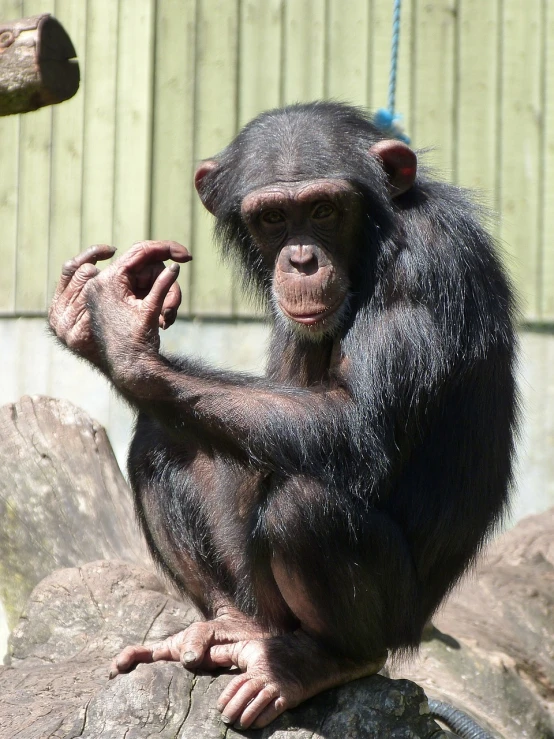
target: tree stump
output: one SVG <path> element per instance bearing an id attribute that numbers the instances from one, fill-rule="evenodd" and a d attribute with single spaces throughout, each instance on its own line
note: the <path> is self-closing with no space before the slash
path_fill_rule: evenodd
<path id="1" fill-rule="evenodd" d="M 18 402 L 0 408 L 0 576 L 0 597 L 8 617 L 8 624 L 13 628 L 34 586 L 44 577 L 57 568 L 79 565 L 98 559 L 121 559 L 140 564 L 148 563 L 149 559 L 142 537 L 135 522 L 131 493 L 119 469 L 104 429 L 85 413 L 67 401 L 41 397 L 24 397 Z"/>
<path id="2" fill-rule="evenodd" d="M 23 616 L 11 639 L 11 665 L 0 669 L 0 734 L 1 738 L 36 739 L 48 737 L 59 739 L 148 739 L 155 736 L 167 739 L 238 739 L 246 736 L 297 739 L 384 739 L 441 739 L 440 727 L 432 720 L 425 695 L 419 686 L 406 680 L 391 680 L 378 675 L 326 692 L 286 713 L 263 731 L 240 732 L 224 725 L 215 707 L 218 696 L 232 677 L 229 673 L 190 673 L 179 663 L 161 662 L 139 665 L 131 672 L 108 681 L 110 660 L 125 644 L 158 640 L 187 626 L 198 615 L 192 607 L 170 596 L 151 571 L 116 562 L 97 562 L 78 568 L 57 571 L 40 583 L 33 593 Z"/>
<path id="3" fill-rule="evenodd" d="M 59 22 L 48 13 L 0 24 L 0 116 L 32 111 L 42 107 L 59 103 L 72 97 L 78 90 L 80 79 L 79 67 L 75 58 L 76 52 L 69 37 Z"/>

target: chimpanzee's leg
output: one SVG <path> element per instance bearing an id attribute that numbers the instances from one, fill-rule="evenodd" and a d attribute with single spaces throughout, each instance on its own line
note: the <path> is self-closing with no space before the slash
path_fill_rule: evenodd
<path id="1" fill-rule="evenodd" d="M 237 665 L 244 673 L 232 681 L 221 696 L 219 707 L 226 722 L 236 722 L 243 728 L 265 726 L 284 710 L 325 689 L 377 671 L 384 663 L 388 649 L 409 648 L 418 644 L 424 619 L 418 612 L 417 578 L 404 536 L 391 519 L 345 492 L 330 491 L 314 480 L 298 477 L 275 488 L 267 498 L 261 527 L 273 553 L 272 570 L 282 595 L 302 626 L 295 633 L 239 644 L 215 646 L 210 651 L 211 660 L 222 666 Z"/>
<path id="2" fill-rule="evenodd" d="M 130 669 L 136 662 L 163 659 L 180 659 L 188 667 L 200 666 L 208 648 L 213 644 L 278 634 L 296 627 L 297 622 L 282 598 L 271 574 L 271 565 L 268 555 L 264 566 L 269 576 L 262 579 L 263 585 L 254 595 L 250 565 L 246 553 L 246 543 L 252 539 L 253 509 L 257 504 L 260 475 L 203 451 L 192 437 L 187 441 L 175 441 L 158 424 L 143 416 L 138 421 L 129 456 L 129 472 L 137 513 L 154 559 L 181 590 L 189 596 L 207 619 L 160 643 L 148 646 L 139 645 L 128 647 L 116 658 L 112 674 Z"/>

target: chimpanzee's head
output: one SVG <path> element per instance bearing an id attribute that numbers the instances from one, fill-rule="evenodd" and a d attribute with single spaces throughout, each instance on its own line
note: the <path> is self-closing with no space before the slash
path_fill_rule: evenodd
<path id="1" fill-rule="evenodd" d="M 400 141 L 385 139 L 365 115 L 358 109 L 337 103 L 322 102 L 288 107 L 264 113 L 248 124 L 228 147 L 215 157 L 201 162 L 196 171 L 195 184 L 203 204 L 217 219 L 216 232 L 225 250 L 237 247 L 243 263 L 245 282 L 258 288 L 269 301 L 276 319 L 283 320 L 305 336 L 315 338 L 336 333 L 346 314 L 359 277 L 356 273 L 367 262 L 361 258 L 364 249 L 371 249 L 367 236 L 369 226 L 377 233 L 390 216 L 392 200 L 410 189 L 415 180 L 417 164 L 414 152 Z"/>

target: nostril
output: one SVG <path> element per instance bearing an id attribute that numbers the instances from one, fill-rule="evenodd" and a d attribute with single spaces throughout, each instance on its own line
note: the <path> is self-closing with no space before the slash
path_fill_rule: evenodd
<path id="1" fill-rule="evenodd" d="M 315 255 L 312 247 L 308 246 L 301 245 L 294 248 L 291 252 L 289 258 L 290 262 L 295 266 L 309 265 L 312 262 L 316 261 Z"/>
<path id="2" fill-rule="evenodd" d="M 314 254 L 309 257 L 304 257 L 300 258 L 292 257 L 289 261 L 296 267 L 302 267 L 316 263 L 316 260 Z"/>
<path id="3" fill-rule="evenodd" d="M 309 276 L 315 274 L 319 268 L 319 264 L 314 254 L 309 259 L 301 260 L 290 259 L 291 266 L 296 273 Z"/>

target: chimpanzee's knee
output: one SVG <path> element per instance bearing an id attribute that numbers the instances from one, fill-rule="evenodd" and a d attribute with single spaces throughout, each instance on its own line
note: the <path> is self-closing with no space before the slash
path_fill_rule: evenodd
<path id="1" fill-rule="evenodd" d="M 278 487 L 268 495 L 263 511 L 260 529 L 266 539 L 274 561 L 273 570 L 284 597 L 292 611 L 303 609 L 309 630 L 314 631 L 332 648 L 344 655 L 356 659 L 378 658 L 386 649 L 411 648 L 419 643 L 424 621 L 417 612 L 418 587 L 415 569 L 410 557 L 407 543 L 398 527 L 386 514 L 371 508 L 349 495 L 326 489 L 316 480 L 299 476 Z M 295 613 L 302 623 L 302 613 Z"/>

